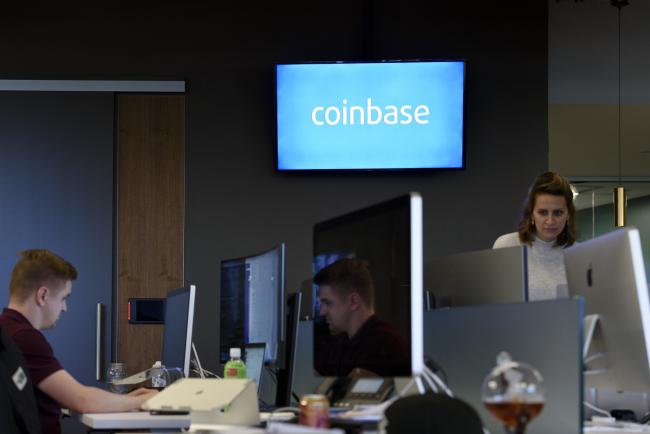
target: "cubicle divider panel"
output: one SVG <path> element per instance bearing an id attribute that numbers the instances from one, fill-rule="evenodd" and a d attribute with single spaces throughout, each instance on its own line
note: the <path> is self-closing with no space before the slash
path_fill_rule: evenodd
<path id="1" fill-rule="evenodd" d="M 503 427 L 485 408 L 481 400 L 482 382 L 496 364 L 496 357 L 502 351 L 508 351 L 514 360 L 532 365 L 540 372 L 544 379 L 545 403 L 540 415 L 529 424 L 526 434 L 546 434 L 551 433 L 582 434 L 582 332 L 583 300 L 577 299 L 473 306 L 433 310 L 424 314 L 424 352 L 443 368 L 449 386 L 456 396 L 470 404 L 479 414 L 486 427 L 493 433 L 503 432 Z"/>

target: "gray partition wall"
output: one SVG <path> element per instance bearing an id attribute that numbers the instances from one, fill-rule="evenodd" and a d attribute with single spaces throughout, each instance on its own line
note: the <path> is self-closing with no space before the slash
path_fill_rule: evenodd
<path id="1" fill-rule="evenodd" d="M 482 382 L 496 364 L 496 357 L 500 351 L 508 351 L 515 361 L 524 362 L 538 369 L 544 379 L 545 403 L 540 415 L 529 424 L 526 434 L 547 434 L 551 433 L 582 434 L 582 333 L 583 301 L 579 299 L 462 307 L 433 310 L 424 314 L 424 352 L 444 368 L 449 386 L 457 397 L 467 402 L 477 410 L 485 426 L 493 433 L 503 432 L 503 428 L 497 420 L 490 415 L 483 405 L 481 399 Z"/>

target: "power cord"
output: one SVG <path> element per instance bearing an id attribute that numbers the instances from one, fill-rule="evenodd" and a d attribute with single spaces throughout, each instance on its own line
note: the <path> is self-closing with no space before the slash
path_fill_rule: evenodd
<path id="1" fill-rule="evenodd" d="M 583 401 L 583 405 L 588 408 L 598 413 L 613 419 L 613 418 L 610 412 L 600 408 L 586 401 Z"/>
<path id="2" fill-rule="evenodd" d="M 592 361 L 605 357 L 605 354 L 601 352 L 599 352 L 591 355 L 585 358 L 583 364 L 585 365 L 592 362 Z"/>
<path id="3" fill-rule="evenodd" d="M 277 376 L 278 374 L 276 369 L 269 365 L 264 365 L 264 366 L 269 373 L 270 375 L 270 377 L 274 383 L 275 384 L 277 385 Z"/>
<path id="4" fill-rule="evenodd" d="M 209 376 L 214 378 L 221 379 L 222 377 L 204 368 L 203 371 L 202 369 L 203 374 L 207 374 Z M 198 370 L 194 368 L 193 367 L 192 371 L 200 376 L 201 372 Z"/>

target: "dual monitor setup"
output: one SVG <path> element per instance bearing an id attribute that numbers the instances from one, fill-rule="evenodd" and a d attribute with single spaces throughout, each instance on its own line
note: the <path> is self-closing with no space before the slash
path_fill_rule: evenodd
<path id="1" fill-rule="evenodd" d="M 313 236 L 313 274 L 343 258 L 356 258 L 365 260 L 374 282 L 374 313 L 387 322 L 405 342 L 405 363 L 400 365 L 399 372 L 390 371 L 393 377 L 419 376 L 425 371 L 423 346 L 428 334 L 424 328 L 423 312 L 432 309 L 528 302 L 526 246 L 464 253 L 423 261 L 423 243 L 422 199 L 418 193 L 413 193 L 315 224 Z M 639 233 L 636 228 L 625 228 L 565 249 L 569 296 L 584 298 L 584 314 L 596 315 L 595 326 L 586 330 L 591 349 L 584 348 L 585 387 L 644 392 L 650 391 L 650 303 Z M 296 366 L 296 348 L 301 294 L 294 294 L 285 301 L 284 286 L 284 244 L 273 249 L 253 256 L 221 261 L 220 362 L 226 362 L 230 346 L 248 349 L 252 369 L 259 377 L 262 364 L 276 367 L 277 383 L 276 405 L 288 405 L 291 400 L 295 370 L 305 370 L 313 367 Z M 163 362 L 169 366 L 182 366 L 187 375 L 189 367 L 194 291 L 193 287 L 171 292 L 166 305 Z M 323 377 L 340 375 L 335 369 L 318 359 L 332 334 L 327 319 L 322 317 L 318 285 L 312 288 L 314 372 Z"/>
<path id="2" fill-rule="evenodd" d="M 290 384 L 291 373 L 300 307 L 300 294 L 292 294 L 285 303 L 284 288 L 284 272 L 285 250 L 284 244 L 262 253 L 245 257 L 223 260 L 221 266 L 220 364 L 229 360 L 229 349 L 235 347 L 243 350 L 242 354 L 247 366 L 247 376 L 260 385 L 265 366 L 272 366 L 278 387 L 275 401 L 280 405 L 288 405 L 291 391 Z M 192 353 L 197 361 L 197 369 L 202 370 L 192 343 L 192 335 L 194 324 L 195 286 L 170 291 L 164 306 L 164 324 L 162 364 L 168 368 L 181 368 L 186 377 L 190 377 Z"/>
<path id="3" fill-rule="evenodd" d="M 365 209 L 318 223 L 314 227 L 314 273 L 340 259 L 353 257 L 367 260 L 375 286 L 375 311 L 379 317 L 388 320 L 405 342 L 404 362 L 393 375 L 405 377 L 423 370 L 422 337 L 422 200 L 418 194 L 410 194 Z M 275 406 L 289 405 L 292 397 L 294 372 L 296 361 L 296 350 L 301 297 L 299 292 L 285 298 L 284 287 L 285 248 L 283 244 L 259 254 L 221 261 L 220 316 L 220 363 L 228 361 L 230 347 L 243 348 L 250 376 L 260 378 L 268 365 L 276 379 Z M 165 305 L 165 327 L 163 343 L 163 364 L 168 367 L 182 367 L 187 376 L 190 368 L 191 342 L 195 288 L 189 287 L 170 292 Z M 320 316 L 318 289 L 315 285 L 313 290 L 314 332 L 314 354 L 320 354 L 328 333 L 325 318 Z M 314 364 L 321 376 L 337 375 L 317 360 Z"/>

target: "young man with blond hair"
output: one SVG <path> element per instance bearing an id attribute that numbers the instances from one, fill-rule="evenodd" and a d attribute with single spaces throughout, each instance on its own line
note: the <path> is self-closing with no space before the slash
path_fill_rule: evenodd
<path id="1" fill-rule="evenodd" d="M 56 358 L 51 347 L 40 330 L 54 327 L 62 312 L 67 310 L 67 300 L 72 291 L 72 283 L 77 277 L 77 271 L 69 262 L 48 250 L 23 250 L 13 270 L 9 287 L 9 303 L 0 316 L 0 325 L 7 335 L 11 337 L 21 351 L 27 365 L 33 384 L 43 434 L 60 434 L 61 430 L 60 423 L 61 407 L 82 413 L 127 411 L 139 408 L 141 404 L 156 392 L 143 389 L 138 389 L 127 395 L 120 395 L 80 384 L 62 367 Z"/>

